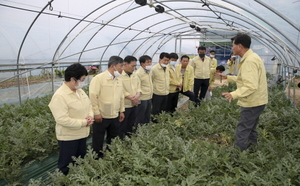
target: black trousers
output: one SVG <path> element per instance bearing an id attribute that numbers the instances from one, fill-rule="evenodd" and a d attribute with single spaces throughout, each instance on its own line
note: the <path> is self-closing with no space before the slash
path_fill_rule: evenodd
<path id="1" fill-rule="evenodd" d="M 127 134 L 129 136 L 132 132 L 133 127 L 136 119 L 137 113 L 137 106 L 136 106 L 129 108 L 125 108 L 125 114 L 124 112 L 125 117 L 123 121 L 122 120 L 120 128 L 121 132 L 121 136 L 122 140 Z"/>
<path id="2" fill-rule="evenodd" d="M 200 103 L 200 99 L 201 101 L 205 96 L 206 93 L 209 86 L 209 79 L 196 79 L 195 77 L 194 82 L 194 87 L 195 101 L 196 103 Z M 201 91 L 200 94 L 199 96 L 199 91 Z"/>
<path id="3" fill-rule="evenodd" d="M 163 111 L 167 111 L 167 105 L 168 95 L 159 95 L 153 94 L 152 101 L 152 113 L 153 115 L 157 115 L 159 114 Z"/>
<path id="4" fill-rule="evenodd" d="M 119 117 L 115 117 L 117 118 L 107 119 L 103 118 L 102 123 L 94 122 L 93 127 L 92 146 L 93 150 L 97 153 L 98 153 L 98 157 L 101 158 L 103 157 L 103 151 L 102 153 L 103 147 L 105 134 L 107 131 L 106 144 L 111 144 L 112 139 L 118 136 L 121 137 L 120 126 Z"/>
<path id="5" fill-rule="evenodd" d="M 183 92 L 182 89 L 180 93 L 190 98 L 189 99 L 189 100 L 195 102 L 195 94 L 193 92 L 189 91 Z"/>
<path id="6" fill-rule="evenodd" d="M 241 107 L 241 113 L 239 122 L 236 129 L 235 141 L 234 142 L 235 146 L 239 147 L 242 151 L 247 149 L 248 147 L 252 145 L 257 144 L 257 139 L 258 137 L 256 129 L 257 123 L 258 125 L 259 118 L 265 107 L 265 105 L 260 105 L 262 106 L 252 107 Z"/>
<path id="7" fill-rule="evenodd" d="M 176 93 L 170 93 L 168 94 L 167 103 L 167 112 L 168 112 L 172 113 L 176 111 L 176 109 L 178 102 L 179 92 L 174 92 Z"/>
<path id="8" fill-rule="evenodd" d="M 141 100 L 141 102 L 138 106 L 137 111 L 137 117 L 135 123 L 138 124 L 145 124 L 150 123 L 151 109 L 152 101 L 151 99 L 149 100 Z"/>
<path id="9" fill-rule="evenodd" d="M 59 151 L 58 168 L 63 174 L 67 175 L 69 171 L 68 165 L 74 162 L 72 158 L 72 156 L 76 157 L 80 157 L 82 158 L 85 156 L 86 152 L 86 138 L 82 138 L 82 139 L 68 141 L 64 141 L 58 140 L 58 144 L 60 148 Z"/>

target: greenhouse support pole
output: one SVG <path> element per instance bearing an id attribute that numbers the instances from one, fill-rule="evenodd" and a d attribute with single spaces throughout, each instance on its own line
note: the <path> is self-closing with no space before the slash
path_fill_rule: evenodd
<path id="1" fill-rule="evenodd" d="M 175 53 L 177 53 L 177 43 L 178 37 L 176 37 L 175 42 Z"/>
<path id="2" fill-rule="evenodd" d="M 19 102 L 21 105 L 21 96 L 20 83 L 19 62 L 21 51 L 24 43 L 29 32 L 34 24 L 38 18 L 46 8 L 50 5 L 50 10 L 53 9 L 51 5 L 51 3 L 55 0 L 52 0 L 48 2 L 46 6 L 42 9 L 33 21 L 29 27 L 23 39 L 18 52 L 17 61 L 17 65 L 18 85 Z"/>
<path id="3" fill-rule="evenodd" d="M 179 50 L 179 53 L 181 57 L 181 53 L 182 51 L 181 52 L 182 44 L 182 37 L 180 36 Z"/>
<path id="4" fill-rule="evenodd" d="M 283 76 L 284 84 L 283 82 L 284 86 L 284 90 L 286 87 L 286 83 L 287 83 L 286 79 L 287 81 L 286 76 L 286 66 L 284 66 L 282 70 L 283 70 Z"/>
<path id="5" fill-rule="evenodd" d="M 54 94 L 54 61 L 51 65 L 51 78 L 52 82 L 51 87 L 52 87 L 52 91 Z"/>
<path id="6" fill-rule="evenodd" d="M 296 104 L 296 88 L 295 75 L 296 75 L 297 71 L 297 70 L 294 69 L 293 72 L 293 102 L 295 106 Z M 296 71 L 296 73 L 294 72 Z"/>
<path id="7" fill-rule="evenodd" d="M 287 86 L 288 90 L 288 96 L 290 100 L 291 98 L 290 99 L 290 94 L 291 80 L 289 71 L 289 67 L 287 67 L 287 71 L 288 83 L 288 88 Z"/>

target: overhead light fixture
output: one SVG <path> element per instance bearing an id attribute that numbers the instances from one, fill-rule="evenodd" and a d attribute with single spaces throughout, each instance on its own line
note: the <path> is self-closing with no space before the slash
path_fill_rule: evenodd
<path id="1" fill-rule="evenodd" d="M 159 5 L 158 4 L 155 8 L 155 11 L 159 13 L 163 13 L 165 10 L 163 6 Z"/>
<path id="2" fill-rule="evenodd" d="M 201 28 L 197 27 L 194 29 L 198 32 L 201 32 Z"/>
<path id="3" fill-rule="evenodd" d="M 190 25 L 191 28 L 195 28 L 197 26 L 190 24 Z"/>
<path id="4" fill-rule="evenodd" d="M 271 60 L 273 61 L 277 59 L 275 55 Z"/>
<path id="5" fill-rule="evenodd" d="M 135 0 L 136 3 L 142 6 L 145 6 L 147 4 L 147 0 Z"/>

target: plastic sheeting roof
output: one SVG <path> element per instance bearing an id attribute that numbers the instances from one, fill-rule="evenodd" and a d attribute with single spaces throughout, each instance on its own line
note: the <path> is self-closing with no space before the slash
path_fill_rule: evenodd
<path id="1" fill-rule="evenodd" d="M 118 0 L 110 1 L 90 0 L 86 1 L 78 0 L 59 1 L 55 0 L 29 0 L 25 1 L 17 0 L 5 0 L 0 2 L 0 47 L 1 55 L 0 66 L 7 58 L 13 63 L 26 63 L 33 59 L 41 63 L 55 62 L 59 63 L 72 61 L 85 62 L 105 61 L 112 55 L 118 55 L 122 56 L 131 55 L 139 56 L 146 54 L 152 56 L 162 51 L 176 51 L 176 41 L 180 39 L 191 38 L 198 41 L 213 42 L 230 42 L 230 38 L 241 32 L 250 34 L 253 39 L 259 42 L 273 52 L 280 63 L 293 67 L 299 67 L 300 59 L 300 21 L 299 17 L 300 0 L 215 0 L 148 0 L 146 6 L 141 6 L 132 0 Z M 165 12 L 157 13 L 154 8 L 159 5 L 164 7 Z M 202 30 L 197 31 L 190 27 L 191 23 Z M 194 46 L 181 46 L 192 48 L 191 53 L 195 52 L 195 44 L 190 44 Z"/>

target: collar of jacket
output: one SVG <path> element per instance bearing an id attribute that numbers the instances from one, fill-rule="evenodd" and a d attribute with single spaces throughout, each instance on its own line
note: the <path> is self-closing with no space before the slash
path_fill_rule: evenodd
<path id="1" fill-rule="evenodd" d="M 189 71 L 189 67 L 190 65 L 188 63 L 185 69 L 185 71 Z M 179 70 L 182 70 L 182 64 L 179 64 L 178 66 Z"/>
<path id="2" fill-rule="evenodd" d="M 163 69 L 164 71 L 168 68 L 166 67 L 162 67 L 160 63 L 156 64 L 158 65 L 158 69 Z"/>
<path id="3" fill-rule="evenodd" d="M 199 54 L 195 57 L 193 58 L 197 58 L 202 61 L 202 58 L 200 58 Z M 209 57 L 205 55 L 204 58 L 204 62 L 206 58 L 207 59 L 208 57 L 208 60 L 211 60 L 210 57 Z"/>
<path id="4" fill-rule="evenodd" d="M 238 66 L 238 70 L 239 69 L 247 57 L 253 53 L 255 53 L 251 50 L 253 49 L 248 49 L 248 50 L 243 56 Z"/>
<path id="5" fill-rule="evenodd" d="M 128 73 L 123 70 L 122 75 L 124 76 L 128 76 L 129 77 L 134 73 Z"/>
<path id="6" fill-rule="evenodd" d="M 118 78 L 116 78 L 107 70 L 106 69 L 107 73 L 106 74 L 107 78 L 105 79 L 110 80 L 114 80 Z"/>
<path id="7" fill-rule="evenodd" d="M 158 65 L 157 63 L 159 69 L 163 69 L 163 68 L 159 62 L 158 61 Z"/>
<path id="8" fill-rule="evenodd" d="M 140 68 L 143 68 L 145 73 L 149 74 L 150 72 L 150 70 L 145 69 L 142 67 Z"/>
<path id="9" fill-rule="evenodd" d="M 70 94 L 74 93 L 70 88 L 67 84 L 66 86 L 66 84 L 64 81 L 62 87 L 64 92 L 68 94 Z M 80 89 L 77 90 L 79 94 L 80 90 Z"/>
<path id="10" fill-rule="evenodd" d="M 171 69 L 175 71 L 176 67 L 175 69 L 176 65 L 174 66 L 170 65 L 170 63 L 168 64 L 169 68 L 170 69 Z"/>
<path id="11" fill-rule="evenodd" d="M 144 73 L 145 73 L 149 74 L 150 70 L 147 70 L 141 66 L 140 66 L 138 70 L 135 72 L 138 73 L 139 72 L 140 74 L 140 71 Z M 149 71 L 148 73 L 146 72 Z"/>

